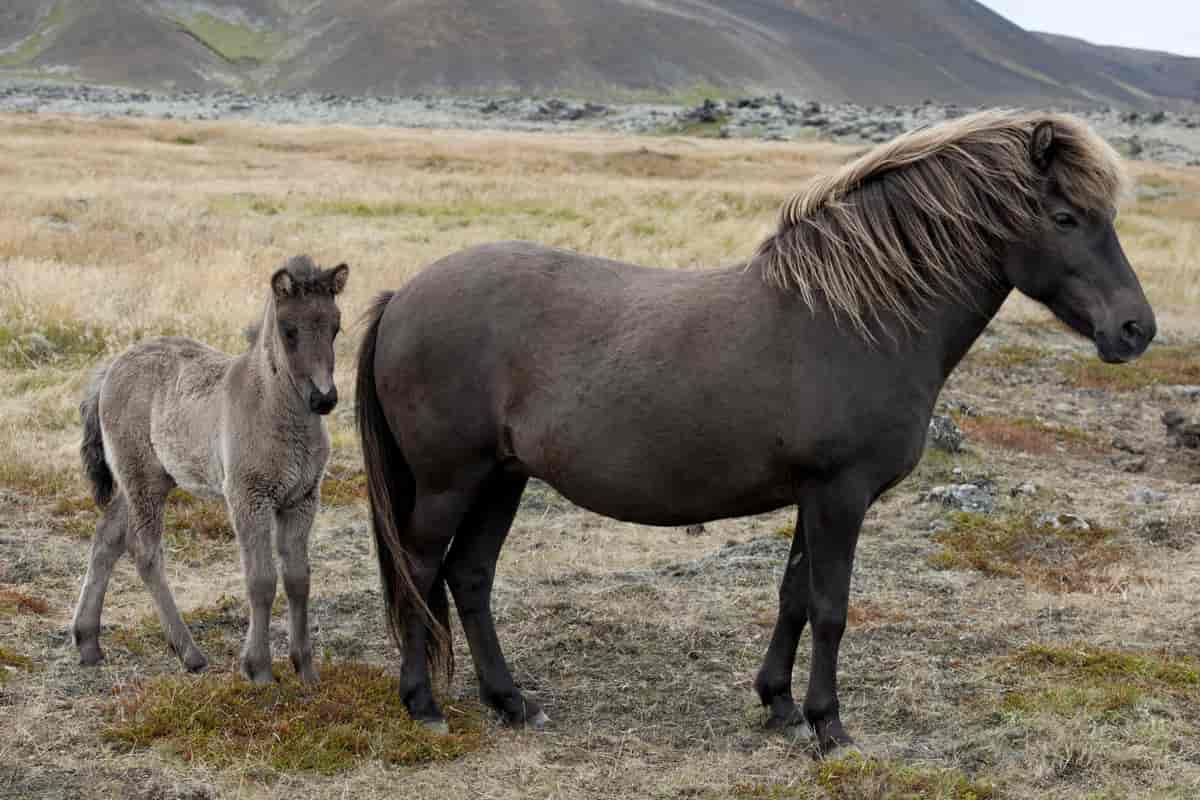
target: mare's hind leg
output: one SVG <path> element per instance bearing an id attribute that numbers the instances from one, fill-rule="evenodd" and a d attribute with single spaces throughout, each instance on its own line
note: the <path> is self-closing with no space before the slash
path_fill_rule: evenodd
<path id="1" fill-rule="evenodd" d="M 89 564 L 72 623 L 72 636 L 80 654 L 80 664 L 90 666 L 99 663 L 104 657 L 99 644 L 99 634 L 104 597 L 112 570 L 126 548 L 126 535 L 128 527 L 128 508 L 124 494 L 118 491 L 104 510 L 93 538 Z"/>
<path id="2" fill-rule="evenodd" d="M 428 605 L 447 547 L 473 503 L 478 490 L 478 481 L 472 481 L 463 488 L 437 493 L 418 491 L 410 518 L 406 548 L 413 585 L 421 600 Z M 404 648 L 399 690 L 402 700 L 412 718 L 440 731 L 447 729 L 444 717 L 433 698 L 428 661 L 428 652 L 430 631 L 424 610 L 414 602 L 408 609 L 404 623 Z"/>
<path id="3" fill-rule="evenodd" d="M 128 545 L 141 579 L 153 598 L 162 627 L 171 647 L 188 671 L 197 672 L 207 668 L 207 658 L 197 646 L 181 617 L 166 579 L 161 539 L 162 535 L 163 515 L 169 484 L 146 486 L 140 482 L 122 479 L 122 487 L 139 487 L 125 489 L 129 503 L 129 522 Z"/>
<path id="4" fill-rule="evenodd" d="M 250 606 L 250 623 L 241 657 L 241 668 L 244 676 L 258 685 L 273 684 L 269 638 L 271 611 L 276 591 L 277 575 L 271 545 L 271 531 L 274 509 L 250 495 L 246 496 L 226 491 L 226 495 L 232 520 L 241 551 L 244 575 Z"/>
<path id="5" fill-rule="evenodd" d="M 755 687 L 762 703 L 769 711 L 767 726 L 772 729 L 805 724 L 804 716 L 797 707 L 792 694 L 792 675 L 798 643 L 808 618 L 809 562 L 802 513 L 798 513 L 788 561 L 779 590 L 779 613 L 764 661 L 755 681 Z"/>
<path id="6" fill-rule="evenodd" d="M 444 573 L 453 595 L 475 665 L 481 700 L 495 708 L 507 724 L 514 725 L 528 724 L 541 728 L 548 718 L 537 704 L 524 698 L 516 687 L 500 646 L 491 610 L 491 596 L 497 559 L 510 528 L 526 483 L 526 478 L 497 474 L 485 486 L 459 528 L 445 562 Z"/>
<path id="7" fill-rule="evenodd" d="M 308 541 L 318 504 L 315 494 L 308 497 L 296 506 L 276 512 L 276 547 L 280 557 L 283 583 L 288 602 L 289 626 L 289 652 L 292 665 L 304 683 L 316 683 L 318 678 L 313 662 L 313 653 L 308 621 L 308 605 L 310 590 L 310 564 L 308 556 Z"/>

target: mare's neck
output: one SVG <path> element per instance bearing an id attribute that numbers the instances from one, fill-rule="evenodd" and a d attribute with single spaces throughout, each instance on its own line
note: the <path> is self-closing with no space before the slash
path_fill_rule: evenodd
<path id="1" fill-rule="evenodd" d="M 899 343 L 899 349 L 914 358 L 914 363 L 921 365 L 921 373 L 939 378 L 939 387 L 948 377 L 999 311 L 1014 287 L 1005 280 L 1001 279 L 980 285 L 972 291 L 969 300 L 953 297 L 945 297 L 921 312 L 924 330 L 912 332 Z"/>

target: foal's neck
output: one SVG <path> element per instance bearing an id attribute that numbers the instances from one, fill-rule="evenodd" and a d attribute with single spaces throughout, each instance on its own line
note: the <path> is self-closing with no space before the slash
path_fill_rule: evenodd
<path id="1" fill-rule="evenodd" d="M 261 398 L 263 410 L 275 419 L 290 418 L 306 421 L 308 417 L 318 417 L 308 407 L 294 383 L 286 363 L 283 346 L 278 340 L 278 328 L 273 300 L 268 300 L 260 324 L 255 343 L 246 354 L 247 366 Z"/>

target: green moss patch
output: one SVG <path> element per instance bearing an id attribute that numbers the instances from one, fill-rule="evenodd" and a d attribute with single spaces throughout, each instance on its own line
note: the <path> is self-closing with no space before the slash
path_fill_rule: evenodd
<path id="1" fill-rule="evenodd" d="M 1031 644 L 1003 662 L 1004 679 L 1009 685 L 1001 699 L 1001 708 L 1021 715 L 1048 714 L 1059 717 L 1081 716 L 1112 722 L 1128 719 L 1135 708 L 1150 698 L 1166 698 L 1193 704 L 1200 703 L 1200 661 L 1191 658 L 1097 648 L 1089 645 L 1059 646 Z"/>
<path id="2" fill-rule="evenodd" d="M 1031 366 L 1047 358 L 1048 354 L 1044 349 L 1032 346 L 1022 345 L 1005 345 L 1000 347 L 986 350 L 973 350 L 968 357 L 968 363 L 981 366 L 1006 370 Z"/>
<path id="3" fill-rule="evenodd" d="M 932 539 L 943 546 L 943 550 L 930 558 L 931 566 L 943 569 L 972 569 L 990 576 L 1018 578 L 1054 591 L 1085 591 L 1096 587 L 1101 580 L 1101 570 L 1123 558 L 1124 550 L 1114 542 L 1115 531 L 1091 524 L 1087 529 L 1077 529 L 1067 525 L 1057 528 L 1039 524 L 1034 514 L 1016 514 L 993 516 L 963 512 L 951 515 L 949 528 L 935 534 Z"/>
<path id="4" fill-rule="evenodd" d="M 180 22 L 184 28 L 199 41 L 228 62 L 257 64 L 270 61 L 285 42 L 285 37 L 280 33 L 268 30 L 260 31 L 250 27 L 236 24 L 207 13 L 200 13 Z"/>
<path id="5" fill-rule="evenodd" d="M 439 736 L 410 720 L 398 695 L 395 679 L 378 667 L 352 662 L 326 663 L 321 668 L 321 683 L 315 687 L 305 687 L 281 664 L 282 682 L 260 688 L 234 675 L 163 676 L 129 687 L 114 701 L 101 736 L 107 741 L 133 749 L 164 746 L 185 760 L 218 769 L 233 766 L 257 766 L 279 771 L 310 771 L 328 775 L 346 770 L 365 760 L 378 760 L 390 765 L 407 765 L 454 760 L 485 745 L 481 718 L 452 705 L 446 705 L 451 734 Z"/>
<path id="6" fill-rule="evenodd" d="M 1200 348 L 1194 347 L 1153 347 L 1137 360 L 1126 364 L 1107 364 L 1094 358 L 1078 358 L 1061 367 L 1065 378 L 1076 386 L 1114 391 L 1134 391 L 1154 385 L 1200 384 Z"/>
<path id="7" fill-rule="evenodd" d="M 995 786 L 985 781 L 975 780 L 957 770 L 865 757 L 857 753 L 837 758 L 826 759 L 811 768 L 811 775 L 792 784 L 746 784 L 735 787 L 734 796 L 740 798 L 761 798 L 765 800 L 879 800 L 895 798 L 918 800 L 986 800 L 998 796 Z"/>

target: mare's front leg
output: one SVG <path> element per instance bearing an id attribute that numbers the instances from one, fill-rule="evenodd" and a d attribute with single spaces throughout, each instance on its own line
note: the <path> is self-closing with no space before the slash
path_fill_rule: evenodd
<path id="1" fill-rule="evenodd" d="M 755 680 L 755 688 L 763 705 L 769 710 L 767 728 L 784 728 L 795 725 L 803 726 L 807 723 L 794 700 L 792 690 L 792 677 L 797 647 L 808 618 L 809 572 L 809 556 L 803 524 L 803 513 L 798 512 L 788 560 L 779 590 L 779 612 L 764 662 Z"/>
<path id="2" fill-rule="evenodd" d="M 281 561 L 283 583 L 288 602 L 289 626 L 289 655 L 294 668 L 303 683 L 317 683 L 318 676 L 313 664 L 313 652 L 308 621 L 308 605 L 310 590 L 310 565 L 308 555 L 308 542 L 314 518 L 319 507 L 316 489 L 295 506 L 276 512 L 276 545 Z"/>
<path id="3" fill-rule="evenodd" d="M 241 657 L 242 672 L 249 680 L 261 685 L 273 683 L 269 637 L 271 610 L 275 595 L 277 578 L 271 544 L 271 528 L 275 511 L 270 502 L 249 492 L 226 492 L 231 518 L 240 547 L 250 609 L 250 624 Z"/>
<path id="4" fill-rule="evenodd" d="M 850 583 L 855 549 L 862 522 L 872 497 L 852 476 L 821 485 L 802 493 L 800 514 L 808 557 L 808 612 L 812 628 L 812 655 L 808 691 L 804 706 L 804 715 L 814 731 L 818 745 L 823 752 L 852 743 L 840 720 L 837 690 L 837 665 L 840 643 L 846 627 Z"/>

